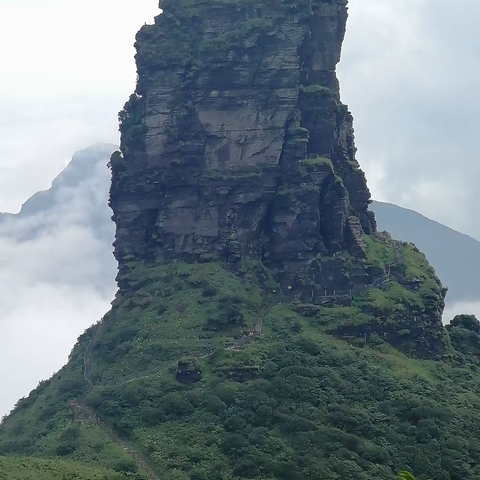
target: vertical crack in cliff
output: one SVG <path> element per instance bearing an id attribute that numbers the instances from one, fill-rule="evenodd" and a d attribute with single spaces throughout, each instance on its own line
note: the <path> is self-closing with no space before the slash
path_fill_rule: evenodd
<path id="1" fill-rule="evenodd" d="M 259 61 L 253 77 L 252 84 L 253 87 L 255 87 L 258 76 L 263 62 L 265 57 L 265 47 L 261 45 L 260 41 L 258 45 L 258 46 L 261 50 L 260 60 Z"/>

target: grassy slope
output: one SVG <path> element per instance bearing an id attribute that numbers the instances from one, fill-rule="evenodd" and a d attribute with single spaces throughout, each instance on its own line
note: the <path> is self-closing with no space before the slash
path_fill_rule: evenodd
<path id="1" fill-rule="evenodd" d="M 447 299 L 451 305 L 462 300 L 475 300 L 479 298 L 478 289 L 480 282 L 480 242 L 468 236 L 464 235 L 425 217 L 416 212 L 393 205 L 379 202 L 374 202 L 371 207 L 374 212 L 380 229 L 389 231 L 394 238 L 414 242 L 427 256 L 429 260 L 435 268 L 444 285 L 450 289 Z"/>
<path id="2" fill-rule="evenodd" d="M 164 265 L 152 268 L 135 263 L 124 281 L 133 290 L 118 297 L 95 337 L 92 360 L 95 387 L 87 399 L 100 415 L 148 456 L 160 475 L 170 479 L 344 479 L 391 478 L 394 470 L 410 469 L 420 477 L 458 480 L 480 476 L 480 415 L 477 408 L 480 401 L 480 385 L 477 362 L 473 358 L 457 356 L 455 361 L 412 360 L 374 335 L 361 348 L 329 335 L 343 322 L 370 323 L 373 307 L 381 310 L 386 322 L 396 322 L 411 302 L 421 309 L 439 292 L 431 271 L 414 250 L 404 247 L 402 275 L 418 282 L 414 295 L 393 280 L 386 288 L 356 299 L 352 307 L 307 308 L 308 313 L 278 298 L 278 288 L 260 264 L 248 263 L 237 277 L 218 263 Z M 49 457 L 63 456 L 93 465 L 113 466 L 122 461 L 122 451 L 110 443 L 96 424 L 76 425 L 69 407 L 71 399 L 85 393 L 83 354 L 93 331 L 81 336 L 67 367 L 51 380 L 41 385 L 5 422 L 0 431 L 0 453 Z M 240 327 L 251 330 L 264 314 L 264 334 L 239 351 L 230 348 L 238 339 Z M 201 374 L 201 380 L 189 385 L 176 381 L 179 360 Z M 389 264 L 393 253 L 370 244 L 370 256 Z"/>
<path id="3" fill-rule="evenodd" d="M 72 480 L 76 479 L 81 480 L 119 480 L 129 478 L 121 473 L 99 468 L 92 468 L 86 467 L 74 462 L 62 460 L 49 460 L 26 458 L 28 459 L 8 458 L 0 458 L 0 480 Z"/>

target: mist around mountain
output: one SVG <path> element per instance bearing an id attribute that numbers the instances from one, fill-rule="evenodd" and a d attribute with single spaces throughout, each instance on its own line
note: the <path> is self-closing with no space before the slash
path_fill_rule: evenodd
<path id="1" fill-rule="evenodd" d="M 4 309 L 0 325 L 2 333 L 0 358 L 5 369 L 9 358 L 16 358 L 16 375 L 4 375 L 9 386 L 0 393 L 0 413 L 7 413 L 17 399 L 34 387 L 40 378 L 46 377 L 63 364 L 72 342 L 83 329 L 96 321 L 107 311 L 116 289 L 117 263 L 112 254 L 114 231 L 108 200 L 110 173 L 106 165 L 116 146 L 108 144 L 92 146 L 75 154 L 67 167 L 53 182 L 49 190 L 36 193 L 23 206 L 19 215 L 0 214 L 0 256 L 2 263 L 0 301 Z M 375 212 L 379 229 L 389 231 L 394 238 L 414 243 L 425 253 L 442 281 L 449 289 L 444 321 L 448 322 L 457 313 L 474 313 L 479 311 L 480 259 L 480 242 L 413 211 L 382 202 L 373 202 L 371 209 Z M 37 338 L 43 338 L 52 348 L 38 361 Z"/>
<path id="2" fill-rule="evenodd" d="M 64 364 L 75 340 L 82 331 L 100 318 L 108 309 L 116 291 L 115 278 L 117 267 L 112 251 L 114 228 L 108 203 L 108 189 L 110 174 L 107 165 L 111 153 L 116 147 L 112 145 L 96 145 L 75 154 L 71 163 L 53 182 L 51 190 L 38 193 L 27 201 L 18 215 L 0 214 L 0 375 L 2 382 L 0 393 L 0 416 L 6 414 L 18 399 L 26 395 L 43 378 L 47 378 Z"/>
<path id="3" fill-rule="evenodd" d="M 370 209 L 375 212 L 379 229 L 387 231 L 396 239 L 414 243 L 420 250 L 424 252 L 444 285 L 448 288 L 447 301 L 447 309 L 444 316 L 444 321 L 449 321 L 453 312 L 480 313 L 480 242 L 477 240 L 430 219 L 414 211 L 393 204 L 374 201 Z"/>
<path id="4" fill-rule="evenodd" d="M 0 214 L 0 238 L 8 242 L 13 240 L 21 244 L 50 236 L 65 236 L 77 229 L 81 239 L 82 232 L 89 232 L 97 244 L 95 274 L 90 275 L 92 284 L 101 295 L 112 291 L 117 265 L 112 253 L 112 244 L 114 236 L 114 226 L 110 218 L 112 213 L 108 205 L 108 193 L 110 186 L 110 173 L 106 167 L 110 155 L 118 147 L 109 144 L 92 146 L 75 154 L 71 162 L 52 183 L 51 189 L 39 192 L 26 201 L 18 215 Z M 452 229 L 411 210 L 387 203 L 374 201 L 370 209 L 375 213 L 379 229 L 390 232 L 395 239 L 414 243 L 427 257 L 444 285 L 449 289 L 446 301 L 447 309 L 445 320 L 449 320 L 448 316 L 477 307 L 476 302 L 480 302 L 480 241 Z M 60 279 L 65 280 L 64 274 L 71 275 L 70 281 L 82 280 L 81 272 L 61 269 L 57 270 Z M 84 254 L 87 264 L 93 252 L 84 249 L 70 250 L 71 255 L 78 259 Z M 58 241 L 54 241 L 52 245 L 58 245 Z M 52 263 L 56 261 L 53 254 Z M 62 263 L 68 262 L 63 258 Z"/>
<path id="5" fill-rule="evenodd" d="M 111 212 L 108 208 L 108 190 L 110 182 L 110 173 L 107 167 L 108 160 L 112 152 L 119 148 L 112 144 L 97 144 L 76 153 L 69 164 L 53 181 L 50 189 L 37 192 L 23 204 L 20 212 L 14 215 L 6 213 L 0 214 L 0 234 L 22 241 L 28 241 L 39 237 L 55 230 L 59 230 L 70 225 L 84 226 L 93 232 L 97 238 L 107 241 L 111 240 L 114 230 L 113 224 L 110 220 Z"/>

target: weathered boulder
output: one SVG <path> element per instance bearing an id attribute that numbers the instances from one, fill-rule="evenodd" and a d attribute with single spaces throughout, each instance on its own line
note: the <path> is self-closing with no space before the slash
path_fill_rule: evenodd
<path id="1" fill-rule="evenodd" d="M 183 359 L 178 362 L 178 367 L 177 372 L 176 379 L 179 383 L 188 384 L 192 384 L 196 383 L 201 380 L 202 376 L 202 370 L 199 364 L 197 359 L 193 358 Z"/>

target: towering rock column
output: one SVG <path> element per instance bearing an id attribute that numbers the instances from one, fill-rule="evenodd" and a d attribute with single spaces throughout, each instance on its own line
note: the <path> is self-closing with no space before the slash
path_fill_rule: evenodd
<path id="1" fill-rule="evenodd" d="M 356 160 L 351 115 L 341 102 L 335 69 L 339 60 L 347 16 L 347 0 L 320 0 L 314 1 L 270 0 L 233 2 L 221 0 L 165 0 L 154 25 L 145 25 L 137 35 L 138 86 L 120 115 L 122 137 L 121 152 L 112 157 L 113 183 L 110 199 L 117 225 L 115 252 L 121 268 L 130 260 L 153 262 L 215 254 L 233 264 L 246 257 L 260 260 L 280 273 L 286 288 L 299 288 L 305 276 L 317 277 L 312 283 L 317 289 L 351 287 L 351 282 L 341 274 L 341 264 L 333 262 L 325 269 L 325 261 L 346 251 L 360 260 L 365 254 L 364 234 L 375 232 L 375 220 L 367 211 L 370 199 L 364 176 Z"/>

